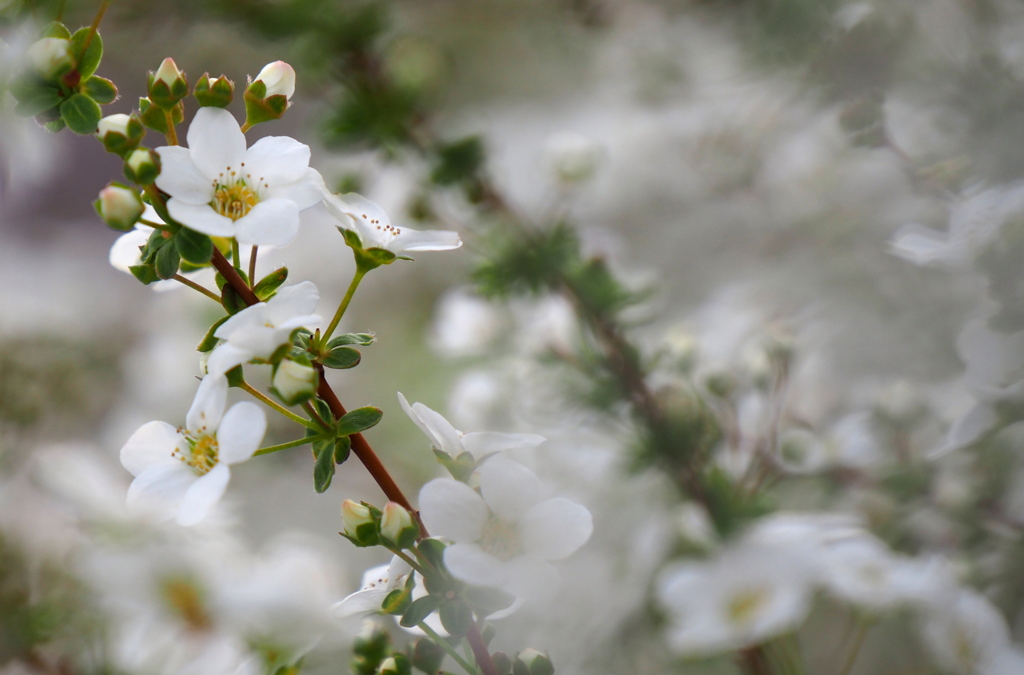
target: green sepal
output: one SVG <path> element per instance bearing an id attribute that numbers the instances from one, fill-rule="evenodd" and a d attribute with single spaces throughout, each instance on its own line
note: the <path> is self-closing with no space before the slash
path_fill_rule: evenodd
<path id="1" fill-rule="evenodd" d="M 336 347 L 355 344 L 365 346 L 370 345 L 376 341 L 375 335 L 371 333 L 349 333 L 336 336 L 329 341 L 327 345 L 328 350 L 332 350 Z"/>
<path id="2" fill-rule="evenodd" d="M 161 80 L 156 80 L 154 72 L 150 72 L 148 78 L 148 99 L 163 111 L 170 110 L 183 105 L 183 99 L 189 94 L 189 87 L 183 73 L 170 85 Z"/>
<path id="3" fill-rule="evenodd" d="M 98 67 L 103 54 L 103 42 L 98 30 L 89 38 L 91 28 L 83 27 L 76 31 L 70 38 L 70 51 L 76 61 L 76 68 L 81 79 L 84 80 L 92 76 Z M 88 48 L 84 45 L 89 39 Z"/>
<path id="4" fill-rule="evenodd" d="M 39 86 L 26 87 L 15 94 L 18 101 L 14 108 L 14 113 L 21 117 L 33 117 L 58 106 L 63 100 L 57 88 L 52 86 L 38 85 Z"/>
<path id="5" fill-rule="evenodd" d="M 443 556 L 446 546 L 442 541 L 432 538 L 426 538 L 417 543 L 417 548 L 422 555 L 436 568 L 442 569 L 444 567 L 443 562 Z"/>
<path id="6" fill-rule="evenodd" d="M 213 253 L 213 240 L 208 236 L 185 227 L 182 227 L 174 237 L 175 245 L 182 259 L 194 264 L 203 264 L 209 262 Z"/>
<path id="7" fill-rule="evenodd" d="M 41 38 L 54 38 L 71 39 L 72 35 L 68 28 L 62 23 L 58 21 L 54 21 L 47 25 L 43 30 L 41 34 Z"/>
<path id="8" fill-rule="evenodd" d="M 225 373 L 229 387 L 234 388 L 241 387 L 244 382 L 244 374 L 242 365 L 238 365 Z"/>
<path id="9" fill-rule="evenodd" d="M 81 91 L 99 104 L 108 104 L 116 100 L 118 94 L 116 86 L 111 80 L 97 76 L 92 76 L 82 84 Z"/>
<path id="10" fill-rule="evenodd" d="M 336 424 L 336 433 L 340 436 L 347 436 L 361 432 L 374 426 L 379 422 L 384 413 L 379 408 L 368 406 L 350 411 L 338 420 Z"/>
<path id="11" fill-rule="evenodd" d="M 427 595 L 412 601 L 406 609 L 399 622 L 401 626 L 408 628 L 413 627 L 425 620 L 428 616 L 441 607 L 446 600 L 443 596 Z"/>
<path id="12" fill-rule="evenodd" d="M 360 352 L 349 347 L 339 347 L 332 350 L 319 361 L 323 366 L 333 369 L 346 369 L 354 367 L 358 365 L 361 359 Z"/>
<path id="13" fill-rule="evenodd" d="M 219 272 L 216 276 L 216 283 L 221 293 L 221 302 L 227 312 L 231 315 L 235 314 L 248 306 L 242 298 L 226 281 L 226 280 Z M 246 283 L 248 283 L 247 276 L 244 271 L 235 269 Z"/>
<path id="14" fill-rule="evenodd" d="M 266 85 L 261 81 L 257 80 L 249 85 L 243 95 L 246 113 L 246 122 L 250 127 L 260 123 L 281 118 L 288 106 L 288 98 L 283 95 L 277 95 L 266 97 Z"/>
<path id="15" fill-rule="evenodd" d="M 338 226 L 339 231 L 343 236 L 346 243 L 353 251 L 357 267 L 366 272 L 381 266 L 391 264 L 397 257 L 393 252 L 380 248 L 365 249 L 357 233 Z"/>
<path id="16" fill-rule="evenodd" d="M 226 108 L 232 102 L 234 94 L 234 83 L 223 75 L 211 81 L 208 73 L 204 73 L 195 84 L 193 94 L 201 107 L 213 107 Z"/>
<path id="17" fill-rule="evenodd" d="M 473 622 L 473 616 L 471 608 L 465 601 L 457 597 L 443 604 L 440 608 L 439 614 L 442 625 L 449 634 L 455 637 L 462 637 L 468 632 Z"/>
<path id="18" fill-rule="evenodd" d="M 314 488 L 317 493 L 324 493 L 329 487 L 335 473 L 334 450 L 332 442 L 330 448 L 322 447 L 316 455 L 313 475 L 314 479 Z"/>
<path id="19" fill-rule="evenodd" d="M 219 338 L 215 337 L 215 332 L 230 316 L 226 316 L 221 318 L 212 325 L 203 338 L 197 347 L 197 351 L 204 353 L 213 350 L 219 342 Z"/>
<path id="20" fill-rule="evenodd" d="M 165 236 L 165 232 L 160 230 L 154 229 L 151 233 L 145 245 L 142 250 L 142 257 L 143 261 L 150 263 L 154 262 L 156 254 L 160 249 L 169 243 L 169 239 Z"/>
<path id="21" fill-rule="evenodd" d="M 461 453 L 455 458 L 453 458 L 445 452 L 435 448 L 433 451 L 438 462 L 447 469 L 454 479 L 465 483 L 467 480 L 477 468 L 478 463 L 471 453 L 465 452 Z"/>
<path id="22" fill-rule="evenodd" d="M 66 99 L 60 106 L 60 113 L 61 119 L 72 132 L 83 135 L 96 133 L 98 122 L 102 117 L 102 113 L 98 104 L 90 98 L 84 94 L 76 93 Z"/>
<path id="23" fill-rule="evenodd" d="M 348 436 L 338 437 L 335 443 L 334 450 L 334 460 L 335 464 L 339 465 L 345 462 L 349 457 L 351 449 L 351 438 Z"/>
<path id="24" fill-rule="evenodd" d="M 140 265 L 129 266 L 129 271 L 141 282 L 145 285 L 148 285 L 160 280 L 159 276 L 157 274 L 154 265 L 150 264 L 140 264 Z"/>
<path id="25" fill-rule="evenodd" d="M 155 257 L 155 266 L 157 275 L 162 279 L 168 279 L 173 277 L 178 271 L 181 259 L 176 246 L 165 246 L 160 248 Z"/>
<path id="26" fill-rule="evenodd" d="M 400 615 L 404 614 L 406 610 L 412 602 L 412 592 L 415 585 L 414 574 L 409 574 L 403 588 L 393 590 L 387 595 L 382 603 L 381 611 L 387 614 Z"/>
<path id="27" fill-rule="evenodd" d="M 144 97 L 139 100 L 139 116 L 141 121 L 144 126 L 160 133 L 165 134 L 169 133 L 166 121 L 165 111 L 153 103 L 149 98 Z M 179 102 L 178 104 L 171 108 L 171 113 L 174 124 L 178 124 L 182 122 L 184 118 L 184 107 L 183 102 Z"/>
<path id="28" fill-rule="evenodd" d="M 287 267 L 282 267 L 275 270 L 260 280 L 253 289 L 254 294 L 262 301 L 267 301 L 275 294 L 277 289 L 287 280 L 289 272 Z"/>

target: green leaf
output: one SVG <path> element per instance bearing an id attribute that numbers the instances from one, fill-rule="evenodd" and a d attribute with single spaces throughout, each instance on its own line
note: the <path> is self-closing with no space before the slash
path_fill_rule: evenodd
<path id="1" fill-rule="evenodd" d="M 361 358 L 360 352 L 349 347 L 338 347 L 331 350 L 327 355 L 322 357 L 321 362 L 325 367 L 335 369 L 345 369 L 355 367 L 360 362 Z"/>
<path id="2" fill-rule="evenodd" d="M 443 553 L 446 547 L 442 541 L 432 538 L 427 538 L 422 540 L 418 543 L 417 547 L 420 552 L 434 567 L 443 568 Z"/>
<path id="3" fill-rule="evenodd" d="M 47 38 L 51 37 L 55 38 L 70 39 L 72 36 L 68 28 L 62 23 L 58 21 L 54 21 L 47 25 L 45 29 L 42 31 L 41 38 Z"/>
<path id="4" fill-rule="evenodd" d="M 213 243 L 210 237 L 202 233 L 183 227 L 174 236 L 175 245 L 181 258 L 193 264 L 209 263 L 213 253 Z"/>
<path id="5" fill-rule="evenodd" d="M 371 333 L 349 333 L 336 336 L 328 342 L 327 346 L 330 351 L 337 347 L 356 344 L 364 346 L 368 346 L 376 341 L 375 335 Z"/>
<path id="6" fill-rule="evenodd" d="M 18 102 L 14 109 L 15 114 L 22 117 L 33 117 L 60 104 L 62 99 L 57 88 L 45 86 L 39 86 L 26 89 L 17 95 Z"/>
<path id="7" fill-rule="evenodd" d="M 96 132 L 98 123 L 102 117 L 102 113 L 98 104 L 86 95 L 82 94 L 73 94 L 60 105 L 60 114 L 62 120 L 72 132 L 82 135 L 92 134 Z"/>
<path id="8" fill-rule="evenodd" d="M 287 267 L 281 267 L 267 275 L 257 283 L 253 290 L 255 294 L 261 301 L 265 301 L 274 295 L 276 291 L 284 282 L 288 277 L 289 272 Z"/>
<path id="9" fill-rule="evenodd" d="M 142 264 L 140 265 L 130 266 L 129 271 L 141 282 L 146 285 L 153 283 L 159 280 L 154 267 L 152 264 Z"/>
<path id="10" fill-rule="evenodd" d="M 222 305 L 229 314 L 233 315 L 244 309 L 248 306 L 238 293 L 230 286 L 225 285 L 221 290 L 221 299 Z"/>
<path id="11" fill-rule="evenodd" d="M 244 382 L 244 374 L 242 365 L 238 365 L 225 373 L 227 378 L 229 387 L 234 388 L 240 387 Z"/>
<path id="12" fill-rule="evenodd" d="M 333 447 L 329 448 L 324 448 L 317 454 L 314 469 L 314 488 L 317 493 L 322 493 L 328 489 L 332 481 L 335 472 L 335 468 Z"/>
<path id="13" fill-rule="evenodd" d="M 162 246 L 156 254 L 155 264 L 157 275 L 162 279 L 168 279 L 174 276 L 178 271 L 180 259 L 176 246 Z"/>
<path id="14" fill-rule="evenodd" d="M 77 69 L 82 79 L 90 77 L 96 70 L 101 60 L 103 53 L 103 42 L 98 30 L 89 39 L 90 27 L 82 27 L 71 36 L 71 52 L 77 59 Z M 88 48 L 84 45 L 89 40 Z"/>
<path id="15" fill-rule="evenodd" d="M 441 605 L 439 614 L 442 625 L 449 634 L 456 637 L 463 637 L 469 630 L 473 621 L 472 611 L 469 605 L 463 600 L 459 598 L 455 598 Z"/>
<path id="16" fill-rule="evenodd" d="M 423 621 L 446 601 L 443 596 L 427 595 L 412 601 L 405 611 L 400 621 L 400 625 L 407 628 L 416 626 Z"/>
<path id="17" fill-rule="evenodd" d="M 219 338 L 215 337 L 214 333 L 230 316 L 225 316 L 214 323 L 207 332 L 197 347 L 197 351 L 202 352 L 209 352 L 216 346 L 219 341 Z"/>
<path id="18" fill-rule="evenodd" d="M 93 75 L 82 84 L 81 91 L 99 104 L 108 104 L 113 102 L 117 97 L 117 88 L 111 80 Z"/>
<path id="19" fill-rule="evenodd" d="M 339 465 L 345 462 L 349 456 L 351 449 L 351 439 L 347 436 L 343 436 L 336 440 L 334 448 L 334 462 Z"/>
<path id="20" fill-rule="evenodd" d="M 405 610 L 411 602 L 411 590 L 405 589 L 395 589 L 386 596 L 382 604 L 381 611 L 387 614 L 403 614 Z"/>
<path id="21" fill-rule="evenodd" d="M 347 436 L 361 432 L 374 426 L 379 422 L 382 417 L 383 413 L 379 408 L 368 406 L 350 411 L 340 419 L 338 420 L 336 429 L 339 436 Z"/>

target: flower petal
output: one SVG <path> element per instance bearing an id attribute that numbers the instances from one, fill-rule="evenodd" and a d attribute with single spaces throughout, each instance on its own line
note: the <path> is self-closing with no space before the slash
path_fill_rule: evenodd
<path id="1" fill-rule="evenodd" d="M 110 265 L 120 271 L 131 274 L 130 267 L 141 263 L 141 252 L 140 248 L 146 244 L 151 233 L 148 229 L 134 229 L 122 235 L 116 239 L 110 250 L 108 258 Z"/>
<path id="2" fill-rule="evenodd" d="M 267 425 L 266 417 L 262 409 L 252 402 L 245 401 L 237 403 L 226 412 L 217 434 L 220 461 L 229 464 L 236 464 L 250 459 L 258 448 L 265 434 Z"/>
<path id="3" fill-rule="evenodd" d="M 430 481 L 420 490 L 420 514 L 426 527 L 433 535 L 445 537 L 457 542 L 473 542 L 479 540 L 489 515 L 487 507 L 480 495 L 466 485 L 451 479 L 440 478 Z"/>
<path id="4" fill-rule="evenodd" d="M 181 462 L 172 456 L 181 437 L 175 428 L 166 422 L 158 421 L 151 421 L 138 429 L 127 441 L 120 451 L 120 461 L 125 468 L 135 476 L 139 476 L 142 472 L 151 466 L 167 461 Z"/>
<path id="5" fill-rule="evenodd" d="M 126 500 L 128 508 L 134 511 L 153 511 L 170 519 L 178 508 L 184 496 L 190 487 L 197 479 L 191 468 L 181 461 L 156 463 L 140 473 L 129 487 Z"/>
<path id="6" fill-rule="evenodd" d="M 173 198 L 168 201 L 167 208 L 172 218 L 191 229 L 211 236 L 222 237 L 234 237 L 236 232 L 235 223 L 229 218 L 218 213 L 208 204 L 192 204 Z"/>
<path id="7" fill-rule="evenodd" d="M 277 326 L 296 316 L 303 315 L 312 315 L 319 301 L 319 292 L 317 286 L 312 281 L 305 281 L 300 283 L 281 288 L 278 292 L 268 303 L 268 315 L 267 319 L 272 325 Z"/>
<path id="8" fill-rule="evenodd" d="M 261 183 L 266 183 L 273 187 L 293 183 L 302 179 L 306 176 L 311 155 L 310 147 L 290 137 L 282 136 L 278 137 L 265 137 L 259 140 L 245 152 L 245 171 Z"/>
<path id="9" fill-rule="evenodd" d="M 559 576 L 558 572 L 550 563 L 529 555 L 522 555 L 508 561 L 505 565 L 506 577 L 502 585 L 503 589 L 517 597 L 532 601 L 551 600 L 557 592 Z"/>
<path id="10" fill-rule="evenodd" d="M 346 618 L 352 616 L 380 611 L 384 600 L 390 591 L 382 587 L 366 589 L 353 593 L 331 606 L 330 611 L 332 615 L 338 618 Z"/>
<path id="11" fill-rule="evenodd" d="M 176 520 L 180 525 L 187 526 L 193 525 L 201 521 L 221 498 L 225 492 L 230 476 L 230 470 L 226 464 L 220 463 L 204 475 L 195 480 L 185 493 L 179 506 Z"/>
<path id="12" fill-rule="evenodd" d="M 265 194 L 265 198 L 276 198 L 287 199 L 294 202 L 301 211 L 316 205 L 323 199 L 323 178 L 315 169 L 309 168 L 301 179 L 295 182 L 279 186 L 272 184 Z"/>
<path id="13" fill-rule="evenodd" d="M 248 361 L 256 356 L 251 352 L 229 343 L 220 345 L 213 350 L 207 362 L 207 377 L 224 376 L 227 372 L 235 367 Z"/>
<path id="14" fill-rule="evenodd" d="M 234 223 L 238 242 L 245 246 L 264 245 L 284 246 L 293 241 L 299 230 L 298 206 L 290 200 L 273 198 L 260 201 L 244 216 Z"/>
<path id="15" fill-rule="evenodd" d="M 436 251 L 457 249 L 463 245 L 458 232 L 441 230 L 419 231 L 402 227 L 399 234 L 390 242 L 387 248 L 397 254 L 407 251 Z"/>
<path id="16" fill-rule="evenodd" d="M 536 447 L 547 440 L 544 436 L 533 434 L 518 434 L 495 432 L 473 432 L 462 435 L 461 443 L 465 450 L 471 453 L 476 459 L 480 459 L 488 455 L 511 449 Z"/>
<path id="17" fill-rule="evenodd" d="M 534 505 L 525 512 L 519 522 L 521 540 L 526 551 L 542 560 L 556 560 L 567 557 L 574 552 L 589 539 L 593 531 L 593 523 L 591 513 L 583 506 L 563 498 L 552 498 Z"/>
<path id="18" fill-rule="evenodd" d="M 399 392 L 399 399 L 404 411 L 429 439 L 434 447 L 455 458 L 464 451 L 460 438 L 460 433 L 440 414 L 423 404 L 418 402 L 410 406 L 404 396 Z"/>
<path id="19" fill-rule="evenodd" d="M 504 519 L 515 522 L 532 506 L 540 500 L 541 492 L 540 482 L 536 475 L 525 466 L 501 456 L 486 461 L 479 471 L 481 493 L 490 510 Z"/>
<path id="20" fill-rule="evenodd" d="M 482 550 L 479 545 L 468 543 L 455 543 L 444 550 L 444 560 L 445 566 L 454 577 L 471 584 L 496 587 L 503 585 L 507 578 L 507 574 L 504 563 L 494 556 Z"/>
<path id="21" fill-rule="evenodd" d="M 188 149 L 178 146 L 165 146 L 156 149 L 161 161 L 161 170 L 155 181 L 158 188 L 180 201 L 195 205 L 208 204 L 213 197 L 214 191 L 212 178 L 203 174 L 195 164 Z"/>
<path id="22" fill-rule="evenodd" d="M 191 407 L 186 416 L 186 427 L 191 432 L 202 434 L 211 434 L 215 432 L 220 424 L 226 404 L 228 385 L 227 378 L 222 375 L 207 375 L 200 384 Z"/>
<path id="23" fill-rule="evenodd" d="M 188 146 L 193 161 L 203 175 L 212 181 L 229 167 L 234 170 L 239 171 L 246 154 L 246 141 L 237 121 L 231 113 L 224 109 L 213 107 L 202 107 L 195 115 L 187 133 Z"/>

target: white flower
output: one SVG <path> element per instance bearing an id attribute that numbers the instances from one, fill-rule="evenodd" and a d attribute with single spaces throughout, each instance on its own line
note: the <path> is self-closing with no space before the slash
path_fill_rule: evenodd
<path id="1" fill-rule="evenodd" d="M 956 673 L 981 673 L 996 672 L 993 667 L 1000 657 L 1010 646 L 1009 630 L 1002 615 L 989 601 L 979 594 L 968 590 L 960 590 L 944 604 L 937 604 L 926 617 L 922 630 L 925 644 L 929 647 L 938 664 Z"/>
<path id="2" fill-rule="evenodd" d="M 277 95 L 284 95 L 289 101 L 295 92 L 296 77 L 294 69 L 287 63 L 281 60 L 265 65 L 256 77 L 254 81 L 261 81 L 266 87 L 266 97 Z"/>
<path id="3" fill-rule="evenodd" d="M 263 411 L 251 402 L 238 403 L 225 413 L 228 384 L 225 377 L 207 376 L 202 382 L 187 416 L 185 429 L 176 429 L 165 422 L 155 421 L 145 424 L 134 433 L 120 451 L 121 464 L 136 477 L 128 491 L 128 506 L 150 506 L 168 516 L 174 515 L 180 525 L 192 525 L 202 520 L 223 495 L 230 477 L 229 465 L 247 461 L 258 448 L 266 429 L 266 419 Z"/>
<path id="4" fill-rule="evenodd" d="M 384 600 L 390 592 L 403 586 L 408 575 L 413 570 L 409 565 L 396 556 L 389 565 L 381 565 L 368 570 L 363 574 L 361 589 L 351 594 L 331 607 L 332 614 L 339 618 L 343 618 L 380 611 Z"/>
<path id="5" fill-rule="evenodd" d="M 545 437 L 534 434 L 492 432 L 475 432 L 465 433 L 456 429 L 440 414 L 419 402 L 410 405 L 403 394 L 399 391 L 398 396 L 402 408 L 410 418 L 430 440 L 434 448 L 443 452 L 454 459 L 467 452 L 477 461 L 492 454 L 510 449 L 535 447 L 546 441 Z"/>
<path id="6" fill-rule="evenodd" d="M 452 231 L 418 231 L 407 228 L 399 228 L 392 225 L 388 216 L 377 204 L 355 193 L 348 193 L 338 196 L 325 191 L 322 197 L 327 210 L 340 221 L 340 228 L 356 232 L 364 249 L 381 248 L 400 256 L 404 252 L 452 250 L 461 246 L 462 242 L 457 233 Z"/>
<path id="7" fill-rule="evenodd" d="M 573 132 L 559 132 L 549 137 L 545 142 L 543 150 L 544 162 L 557 179 L 565 183 L 582 183 L 594 175 L 602 154 L 602 147 L 589 137 Z"/>
<path id="8" fill-rule="evenodd" d="M 541 485 L 535 474 L 525 467 L 503 457 L 494 457 L 479 469 L 480 493 L 453 479 L 436 479 L 426 484 L 420 492 L 421 518 L 431 534 L 449 539 L 454 543 L 444 550 L 444 562 L 450 573 L 457 578 L 472 584 L 499 588 L 516 596 L 535 596 L 550 589 L 550 582 L 556 578 L 556 570 L 547 562 L 568 557 L 588 540 L 593 530 L 592 516 L 585 507 L 563 498 L 541 499 Z"/>
<path id="9" fill-rule="evenodd" d="M 319 300 L 318 290 L 313 282 L 306 281 L 283 288 L 267 302 L 261 302 L 246 308 L 231 317 L 215 331 L 215 336 L 226 341 L 213 350 L 206 365 L 210 374 L 221 375 L 238 365 L 255 358 L 268 359 L 277 348 L 288 342 L 292 332 L 297 328 L 319 322 L 321 317 L 312 313 Z"/>
<path id="10" fill-rule="evenodd" d="M 660 577 L 657 592 L 658 598 L 671 617 L 669 644 L 677 653 L 692 655 L 727 651 L 755 644 L 793 629 L 804 619 L 810 608 L 813 590 L 814 574 L 808 574 L 806 551 L 802 546 L 770 546 L 747 538 L 725 550 L 714 561 L 679 564 L 666 570 Z"/>
<path id="11" fill-rule="evenodd" d="M 188 132 L 188 147 L 166 146 L 157 149 L 162 161 L 162 170 L 156 181 L 158 187 L 169 194 L 168 211 L 174 219 L 190 228 L 211 236 L 234 237 L 243 245 L 285 245 L 293 240 L 298 231 L 300 211 L 316 204 L 321 198 L 322 180 L 317 172 L 308 166 L 310 155 L 309 147 L 288 137 L 264 137 L 247 150 L 245 137 L 234 117 L 224 109 L 204 106 L 197 112 Z"/>

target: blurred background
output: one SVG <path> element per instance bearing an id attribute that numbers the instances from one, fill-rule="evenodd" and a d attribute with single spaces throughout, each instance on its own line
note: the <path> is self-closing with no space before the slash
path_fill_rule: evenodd
<path id="1" fill-rule="evenodd" d="M 356 190 L 383 205 L 397 225 L 458 230 L 466 245 L 459 251 L 417 254 L 367 277 L 341 329 L 377 333 L 358 368 L 331 374 L 346 406 L 379 405 L 386 416 L 367 436 L 410 495 L 439 471 L 426 441 L 397 405 L 395 391 L 444 413 L 458 429 L 539 432 L 552 440 L 527 460 L 554 492 L 588 505 L 598 522 L 594 541 L 565 565 L 559 598 L 499 625 L 499 646 L 511 652 L 531 645 L 551 652 L 559 672 L 745 673 L 736 658 L 672 653 L 652 580 L 665 561 L 689 553 L 674 474 L 640 450 L 627 399 L 601 388 L 588 363 L 595 323 L 553 283 L 495 275 L 509 259 L 508 231 L 571 228 L 578 258 L 598 262 L 624 300 L 608 313 L 643 358 L 645 377 L 667 408 L 687 411 L 714 391 L 713 376 L 730 375 L 731 419 L 738 435 L 770 434 L 779 453 L 795 429 L 815 437 L 773 464 L 769 509 L 851 514 L 900 555 L 937 554 L 998 610 L 999 634 L 1019 635 L 1024 604 L 1024 495 L 1018 383 L 1023 379 L 1024 172 L 1024 5 L 1010 0 L 439 0 L 358 2 L 315 0 L 117 0 L 102 21 L 105 57 L 98 73 L 117 82 L 121 97 L 104 111 L 129 113 L 146 91 L 145 74 L 170 55 L 190 79 L 223 73 L 239 85 L 278 58 L 296 67 L 298 88 L 285 119 L 256 127 L 248 136 L 289 135 L 312 147 L 312 164 L 336 192 Z M 48 133 L 4 106 L 0 126 L 0 556 L 0 673 L 235 673 L 239 656 L 257 649 L 270 672 L 306 652 L 305 673 L 343 672 L 357 624 L 336 623 L 325 608 L 358 588 L 363 570 L 388 560 L 337 537 L 342 499 L 384 501 L 360 465 L 346 462 L 325 495 L 311 490 L 312 461 L 304 448 L 276 454 L 240 466 L 213 522 L 191 530 L 136 522 L 120 512 L 129 478 L 117 454 L 134 429 L 155 418 L 180 425 L 197 387 L 197 344 L 221 311 L 185 287 L 158 292 L 108 265 L 107 254 L 118 234 L 105 227 L 90 206 L 99 190 L 120 176 L 120 162 L 91 137 Z M 839 655 L 851 621 L 846 605 L 821 597 L 797 628 L 806 669 L 763 672 L 862 673 L 1024 672 L 949 665 L 902 615 L 878 620 L 848 672 Z M 313 279 L 329 317 L 354 271 L 351 254 L 326 214 L 312 209 L 295 244 L 259 255 L 261 270 L 287 263 L 294 280 Z M 59 3 L 1 1 L 5 81 Z M 710 444 L 726 469 L 755 451 L 725 434 Z M 99 3 L 67 0 L 62 20 L 73 29 L 91 22 Z M 274 419 L 266 442 L 285 442 L 294 430 Z M 850 440 L 857 414 L 874 426 Z M 778 406 L 769 431 L 758 421 Z"/>

